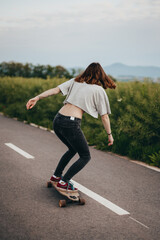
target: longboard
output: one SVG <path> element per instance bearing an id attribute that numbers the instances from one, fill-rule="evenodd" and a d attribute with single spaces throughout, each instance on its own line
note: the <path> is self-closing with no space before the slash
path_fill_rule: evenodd
<path id="1" fill-rule="evenodd" d="M 85 203 L 85 199 L 81 198 L 78 190 L 74 191 L 68 190 L 61 190 L 58 188 L 57 187 L 57 182 L 52 181 L 48 181 L 50 182 L 47 182 L 47 187 L 49 188 L 54 187 L 60 194 L 64 196 L 72 202 L 78 202 L 80 206 L 81 205 L 84 205 Z M 65 207 L 67 204 L 67 202 L 64 198 L 63 200 L 59 200 L 59 206 L 61 207 Z"/>

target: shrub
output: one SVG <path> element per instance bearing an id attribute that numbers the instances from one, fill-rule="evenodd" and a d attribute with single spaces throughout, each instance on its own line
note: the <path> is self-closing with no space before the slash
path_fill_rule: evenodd
<path id="1" fill-rule="evenodd" d="M 151 155 L 149 155 L 151 162 L 152 162 L 151 165 L 154 165 L 160 168 L 160 151 L 156 152 Z"/>
<path id="2" fill-rule="evenodd" d="M 110 118 L 113 136 L 115 140 L 113 146 L 108 147 L 108 137 L 103 127 L 100 117 L 95 119 L 85 113 L 82 121 L 82 129 L 90 145 L 95 145 L 99 149 L 107 151 L 111 151 L 122 155 L 126 155 L 133 159 L 140 160 L 159 167 L 160 135 L 160 84 L 148 82 L 135 82 L 121 83 L 117 82 L 117 88 L 114 90 L 106 90 L 109 98 L 112 112 Z M 60 79 L 56 78 L 44 80 L 37 78 L 31 79 L 6 77 L 4 78 L 0 78 L 0 111 L 12 117 L 16 117 L 20 120 L 25 120 L 29 123 L 32 122 L 46 127 L 52 129 L 52 122 L 54 117 L 63 104 L 64 97 L 60 94 L 42 100 L 37 103 L 37 106 L 27 112 L 25 105 L 29 99 L 50 88 L 55 87 L 67 79 Z"/>

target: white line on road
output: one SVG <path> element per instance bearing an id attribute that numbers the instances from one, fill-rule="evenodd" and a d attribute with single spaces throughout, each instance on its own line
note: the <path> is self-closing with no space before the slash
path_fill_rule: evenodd
<path id="1" fill-rule="evenodd" d="M 153 170 L 159 172 L 160 172 L 160 168 L 153 166 L 151 166 L 145 163 L 139 161 L 133 160 L 130 161 L 136 164 L 140 165 Z"/>
<path id="2" fill-rule="evenodd" d="M 28 159 L 34 159 L 34 157 L 21 149 L 13 144 L 11 143 L 5 143 L 5 145 L 9 147 L 20 154 Z"/>
<path id="3" fill-rule="evenodd" d="M 131 217 L 129 217 L 130 219 L 136 222 L 146 228 L 148 229 L 150 228 L 139 221 Z"/>
<path id="4" fill-rule="evenodd" d="M 130 214 L 130 213 L 116 205 L 110 201 L 104 198 L 98 194 L 88 189 L 82 185 L 73 180 L 71 180 L 79 190 L 88 196 L 95 200 L 109 209 L 119 215 L 126 215 Z"/>

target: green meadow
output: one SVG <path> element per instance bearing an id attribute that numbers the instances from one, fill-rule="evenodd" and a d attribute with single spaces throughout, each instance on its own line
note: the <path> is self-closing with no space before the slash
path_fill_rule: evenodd
<path id="1" fill-rule="evenodd" d="M 109 98 L 112 112 L 110 118 L 114 142 L 113 146 L 108 147 L 108 138 L 101 121 L 100 117 L 95 119 L 85 113 L 82 122 L 82 128 L 89 144 L 94 146 L 98 149 L 106 151 L 110 151 L 125 156 L 127 156 L 132 159 L 142 161 L 155 166 L 160 167 L 160 84 L 149 82 L 136 82 L 117 82 L 117 88 L 114 90 L 107 89 L 106 91 Z M 55 78 L 45 80 L 37 78 L 5 77 L 0 77 L 0 111 L 6 115 L 11 117 L 15 117 L 19 120 L 24 120 L 29 123 L 33 123 L 52 129 L 53 118 L 63 104 L 64 97 L 60 94 L 39 101 L 33 109 L 27 111 L 25 105 L 29 99 L 46 90 L 54 87 L 67 80 Z"/>

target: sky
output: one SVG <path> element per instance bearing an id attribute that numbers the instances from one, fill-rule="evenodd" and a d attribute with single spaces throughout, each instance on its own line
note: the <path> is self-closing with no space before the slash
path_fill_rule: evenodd
<path id="1" fill-rule="evenodd" d="M 86 67 L 92 62 L 98 62 L 103 66 L 119 62 L 133 66 L 137 65 L 146 66 L 160 66 L 160 0 L 44 0 L 0 0 L 0 62 L 7 61 L 13 61 L 25 63 L 27 62 L 35 64 L 49 64 L 53 66 L 60 65 L 67 67 Z"/>

